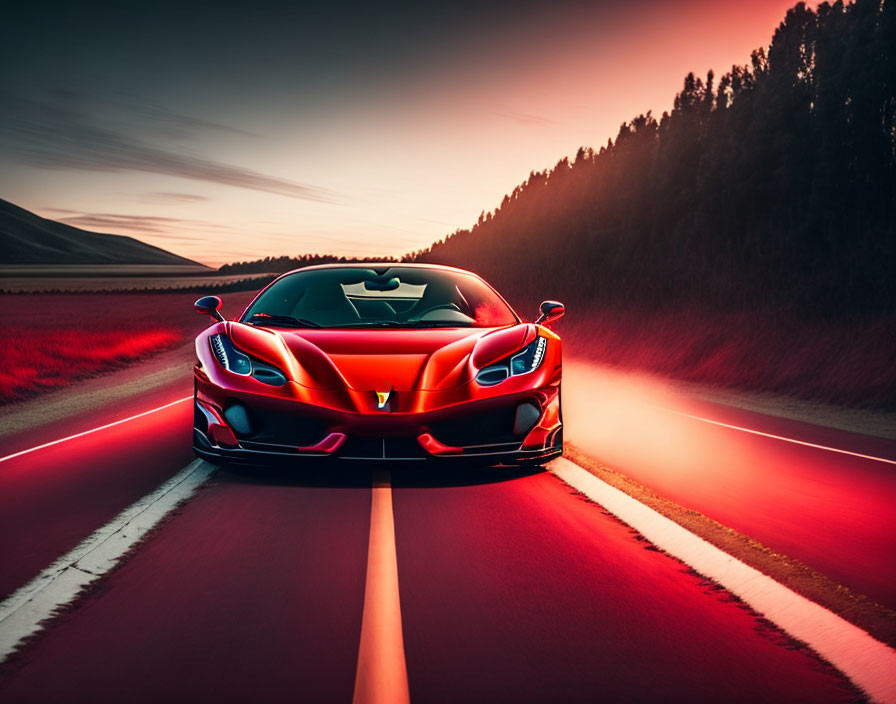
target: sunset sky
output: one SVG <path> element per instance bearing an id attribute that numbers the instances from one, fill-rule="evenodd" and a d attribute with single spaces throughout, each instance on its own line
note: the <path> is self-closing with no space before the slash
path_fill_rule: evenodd
<path id="1" fill-rule="evenodd" d="M 149 3 L 25 4 L 0 29 L 0 196 L 45 216 L 92 230 L 130 235 L 208 264 L 287 254 L 401 255 L 472 224 L 533 171 L 549 167 L 581 146 L 600 146 L 616 135 L 620 123 L 642 112 L 669 109 L 687 71 L 724 73 L 733 63 L 748 63 L 750 50 L 767 44 L 791 0 L 630 0 L 626 2 L 462 2 L 434 4 L 324 3 L 315 8 L 294 3 Z"/>

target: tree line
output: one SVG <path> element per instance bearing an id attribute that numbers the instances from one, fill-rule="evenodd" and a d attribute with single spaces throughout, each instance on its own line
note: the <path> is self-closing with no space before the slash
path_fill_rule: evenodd
<path id="1" fill-rule="evenodd" d="M 476 270 L 518 301 L 530 299 L 529 291 L 586 304 L 660 307 L 685 303 L 728 309 L 786 306 L 822 316 L 893 310 L 896 305 L 896 220 L 896 0 L 860 0 L 820 4 L 814 11 L 801 2 L 788 11 L 768 47 L 753 51 L 749 65 L 735 66 L 717 80 L 712 70 L 703 78 L 688 73 L 671 109 L 658 119 L 649 111 L 622 125 L 616 138 L 598 149 L 581 148 L 573 159 L 563 158 L 550 170 L 535 172 L 474 225 L 407 257 L 411 260 L 451 264 Z"/>
<path id="2" fill-rule="evenodd" d="M 337 263 L 399 261 L 393 258 L 371 257 L 356 258 L 331 255 L 307 254 L 292 257 L 288 256 L 268 257 L 256 260 L 226 264 L 218 268 L 218 274 L 259 273 L 284 273 L 291 270 L 307 266 Z"/>

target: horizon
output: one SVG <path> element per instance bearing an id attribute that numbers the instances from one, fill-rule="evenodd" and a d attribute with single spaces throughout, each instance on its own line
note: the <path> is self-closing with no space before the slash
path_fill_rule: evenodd
<path id="1" fill-rule="evenodd" d="M 751 50 L 766 46 L 793 1 L 765 0 L 756 3 L 689 1 L 674 4 L 643 0 L 629 4 L 568 2 L 549 10 L 534 4 L 461 5 L 453 16 L 444 9 L 357 8 L 346 17 L 327 9 L 307 12 L 276 4 L 244 11 L 222 4 L 212 16 L 171 5 L 137 10 L 99 7 L 93 14 L 63 5 L 51 17 L 26 8 L 2 47 L 6 110 L 0 118 L 0 191 L 5 199 L 42 216 L 91 231 L 126 235 L 208 265 L 308 253 L 384 257 L 405 255 L 472 225 L 533 171 L 547 170 L 582 147 L 598 147 L 615 138 L 620 124 L 650 109 L 657 117 L 670 108 L 686 74 L 721 73 L 749 62 Z"/>

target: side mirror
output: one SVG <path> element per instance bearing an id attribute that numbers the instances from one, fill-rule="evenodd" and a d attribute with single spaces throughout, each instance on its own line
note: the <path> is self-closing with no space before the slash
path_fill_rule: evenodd
<path id="1" fill-rule="evenodd" d="M 535 321 L 536 324 L 547 325 L 555 321 L 564 315 L 565 311 L 565 305 L 556 301 L 544 301 L 540 306 L 540 315 Z"/>
<path id="2" fill-rule="evenodd" d="M 219 311 L 222 305 L 222 300 L 216 296 L 206 296 L 195 301 L 194 306 L 196 312 L 209 315 L 216 321 L 223 321 L 224 319 L 222 315 Z"/>

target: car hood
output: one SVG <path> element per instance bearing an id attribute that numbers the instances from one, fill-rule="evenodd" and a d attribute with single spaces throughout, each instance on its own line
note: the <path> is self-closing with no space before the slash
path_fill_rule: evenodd
<path id="1" fill-rule="evenodd" d="M 438 390 L 469 383 L 478 370 L 518 350 L 535 337 L 535 326 L 525 323 L 499 328 L 391 329 L 300 330 L 273 328 L 260 328 L 239 323 L 230 323 L 230 336 L 238 347 L 281 368 L 297 383 L 313 388 L 348 388 L 359 391 L 381 391 Z"/>

